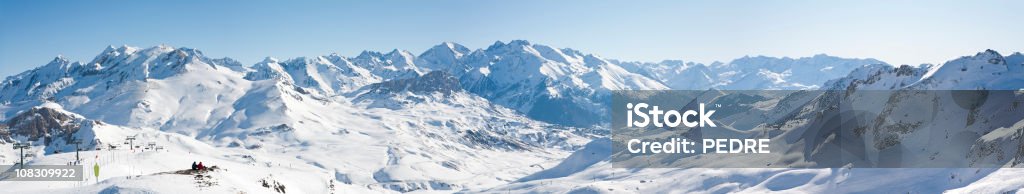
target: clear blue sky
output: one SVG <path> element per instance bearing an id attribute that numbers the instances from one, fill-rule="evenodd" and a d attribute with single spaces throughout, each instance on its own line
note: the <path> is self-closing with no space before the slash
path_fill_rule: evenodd
<path id="1" fill-rule="evenodd" d="M 0 76 L 12 75 L 44 64 L 60 53 L 76 61 L 89 61 L 107 45 L 154 46 L 163 43 L 173 46 L 198 48 L 211 57 L 231 57 L 250 65 L 267 56 L 282 58 L 322 55 L 334 52 L 350 57 L 364 50 L 388 51 L 396 47 L 418 53 L 443 41 L 454 41 L 475 49 L 485 47 L 497 40 L 527 39 L 531 42 L 559 47 L 569 47 L 615 59 L 650 61 L 677 59 L 700 62 L 725 61 L 746 55 L 759 55 L 801 57 L 821 53 L 846 57 L 872 57 L 895 64 L 940 63 L 949 59 L 990 48 L 1006 54 L 1024 49 L 1024 1 L 725 1 L 703 2 L 681 1 L 360 1 L 276 1 L 43 1 L 1 1 L 0 9 Z"/>

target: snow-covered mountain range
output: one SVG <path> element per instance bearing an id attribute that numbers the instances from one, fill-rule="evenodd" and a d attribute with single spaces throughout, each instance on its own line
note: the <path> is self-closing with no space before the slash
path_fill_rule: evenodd
<path id="1" fill-rule="evenodd" d="M 280 60 L 270 57 L 253 65 L 245 65 L 229 58 L 209 58 L 197 49 L 159 46 L 149 48 L 109 47 L 89 62 L 74 62 L 59 56 L 43 66 L 6 78 L 0 85 L 0 142 L 34 142 L 32 164 L 63 164 L 74 159 L 72 140 L 84 140 L 87 167 L 95 163 L 112 170 L 91 185 L 32 183 L 17 188 L 24 192 L 45 189 L 59 192 L 142 191 L 167 191 L 182 188 L 154 185 L 165 180 L 191 185 L 191 178 L 159 173 L 183 169 L 189 161 L 202 160 L 229 170 L 211 174 L 219 182 L 212 186 L 187 186 L 197 191 L 230 192 L 275 192 L 256 183 L 260 180 L 272 180 L 287 186 L 288 192 L 314 193 L 337 192 L 403 192 L 425 190 L 480 192 L 511 191 L 585 191 L 612 192 L 641 188 L 636 181 L 656 176 L 685 177 L 694 170 L 640 170 L 631 172 L 610 168 L 608 161 L 608 108 L 612 90 L 795 89 L 813 90 L 990 89 L 1016 90 L 1024 87 L 1024 55 L 1017 53 L 1005 57 L 991 50 L 938 65 L 894 67 L 874 59 L 848 59 L 824 55 L 802 58 L 745 57 L 726 63 L 701 64 L 681 61 L 645 62 L 624 62 L 578 51 L 517 40 L 474 50 L 448 41 L 417 55 L 398 49 L 388 52 L 365 51 L 353 58 L 336 54 Z M 689 189 L 714 192 L 772 190 L 774 177 L 836 181 L 840 178 L 857 181 L 875 176 L 849 176 L 842 170 L 723 170 L 697 171 L 712 175 L 699 184 L 668 189 Z M 124 147 L 125 136 L 139 135 L 140 141 L 164 146 L 165 150 L 137 153 Z M 1009 141 L 1013 137 L 986 135 L 990 131 L 1020 130 L 1006 125 L 1007 129 L 973 129 L 988 141 Z M 0 162 L 10 163 L 18 157 L 9 145 L 0 152 Z M 660 191 L 651 185 L 667 186 L 677 182 L 662 179 L 655 183 L 639 182 L 648 191 Z M 1006 170 L 974 175 L 964 186 Z M 800 188 L 827 189 L 835 185 L 802 183 Z M 776 115 L 770 122 L 784 122 L 795 118 Z M 822 172 L 847 175 L 818 175 Z M 1007 155 L 1018 150 L 1006 148 Z M 728 176 L 729 181 L 714 181 Z"/>
<path id="2" fill-rule="evenodd" d="M 1008 178 L 1020 172 L 1021 154 L 1020 134 L 1024 133 L 1024 113 L 1019 106 L 1024 100 L 1021 83 L 1024 79 L 1020 52 L 1005 57 L 991 49 L 973 55 L 957 58 L 940 65 L 903 66 L 869 65 L 856 68 L 846 76 L 823 83 L 824 90 L 805 92 L 791 92 L 782 97 L 764 95 L 733 103 L 760 105 L 722 119 L 724 125 L 751 133 L 732 134 L 733 138 L 768 138 L 775 142 L 785 142 L 787 146 L 770 155 L 757 155 L 756 161 L 749 158 L 708 157 L 668 160 L 649 159 L 666 163 L 658 166 L 673 166 L 685 168 L 612 168 L 611 159 L 614 153 L 606 139 L 596 140 L 582 149 L 599 156 L 586 156 L 575 153 L 555 168 L 536 173 L 546 178 L 529 177 L 524 181 L 486 191 L 510 190 L 551 192 L 570 191 L 593 192 L 637 191 L 644 192 L 759 192 L 866 193 L 909 192 L 995 193 L 1020 191 L 1024 183 Z M 773 166 L 823 166 L 832 168 L 748 168 L 754 164 Z M 695 166 L 748 166 L 728 169 L 686 168 Z M 842 120 L 842 125 L 829 118 L 851 119 L 862 118 L 866 120 Z M 869 114 L 875 115 L 839 116 L 839 114 Z M 854 168 L 867 166 L 903 168 Z M 735 95 L 727 95 L 716 98 L 726 99 Z"/>

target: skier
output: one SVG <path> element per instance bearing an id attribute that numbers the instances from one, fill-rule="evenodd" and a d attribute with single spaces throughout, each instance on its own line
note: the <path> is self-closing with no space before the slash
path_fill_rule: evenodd
<path id="1" fill-rule="evenodd" d="M 198 170 L 203 171 L 201 170 L 205 170 L 205 168 L 203 164 L 201 163 L 203 162 L 199 162 L 198 165 Z"/>
<path id="2" fill-rule="evenodd" d="M 198 167 L 195 161 L 194 161 L 191 166 L 191 170 L 193 170 L 193 171 L 198 169 Z"/>

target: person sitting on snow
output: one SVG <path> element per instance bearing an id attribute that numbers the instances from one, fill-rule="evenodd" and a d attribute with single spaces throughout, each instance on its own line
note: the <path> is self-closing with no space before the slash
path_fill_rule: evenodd
<path id="1" fill-rule="evenodd" d="M 198 170 L 198 167 L 195 161 L 194 161 L 191 166 L 191 170 Z"/>

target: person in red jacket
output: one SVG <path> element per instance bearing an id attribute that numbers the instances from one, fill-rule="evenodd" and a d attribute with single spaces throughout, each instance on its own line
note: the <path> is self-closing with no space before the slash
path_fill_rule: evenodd
<path id="1" fill-rule="evenodd" d="M 201 170 L 205 170 L 205 167 L 202 162 L 199 162 L 198 166 L 198 170 L 203 171 Z"/>

